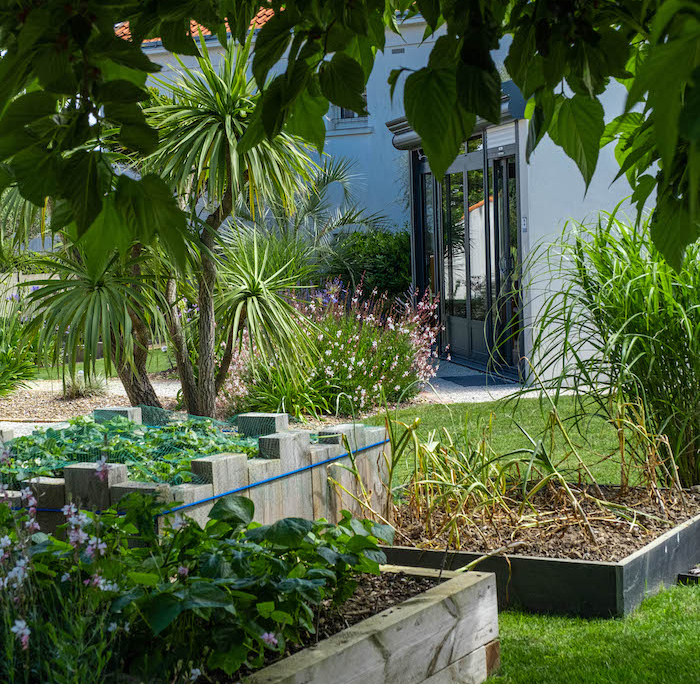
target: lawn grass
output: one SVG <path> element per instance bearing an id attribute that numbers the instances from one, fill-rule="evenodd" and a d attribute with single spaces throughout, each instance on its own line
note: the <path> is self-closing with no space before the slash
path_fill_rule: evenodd
<path id="1" fill-rule="evenodd" d="M 488 679 L 489 684 L 695 684 L 700 680 L 700 585 L 674 587 L 646 600 L 636 612 L 625 619 L 595 620 L 535 615 L 506 611 L 499 615 L 502 663 L 501 674 Z"/>
<path id="2" fill-rule="evenodd" d="M 147 369 L 149 373 L 153 373 L 169 369 L 173 366 L 173 359 L 159 348 L 154 348 L 149 350 L 147 362 Z M 37 374 L 33 380 L 61 380 L 63 376 L 63 370 L 60 368 L 49 368 L 41 367 L 37 369 Z M 98 374 L 104 376 L 105 374 L 103 359 L 98 359 L 95 364 L 96 370 Z M 76 372 L 83 369 L 84 365 L 83 362 L 76 364 Z M 114 366 L 110 377 L 117 377 Z M 66 376 L 68 376 L 68 369 L 66 369 Z"/>
<path id="3" fill-rule="evenodd" d="M 500 455 L 520 449 L 533 448 L 529 437 L 536 442 L 542 439 L 549 454 L 557 461 L 565 458 L 570 450 L 566 445 L 563 434 L 555 430 L 552 443 L 552 432 L 545 432 L 551 405 L 536 398 L 523 398 L 517 402 L 504 400 L 480 403 L 434 404 L 419 405 L 391 412 L 391 417 L 410 424 L 417 416 L 421 420 L 419 434 L 425 440 L 432 430 L 440 433 L 445 427 L 455 440 L 464 441 L 464 436 L 467 432 L 472 440 L 478 439 L 484 429 L 490 429 L 492 448 Z M 616 456 L 608 457 L 615 452 L 617 441 L 616 431 L 601 418 L 592 415 L 579 431 L 574 423 L 574 399 L 568 395 L 559 399 L 558 409 L 572 442 L 598 482 L 602 484 L 618 484 L 620 477 L 619 460 Z M 569 478 L 575 481 L 578 477 L 576 458 L 571 454 L 561 468 L 570 468 Z M 385 417 L 381 414 L 365 421 L 374 425 L 384 424 Z"/>

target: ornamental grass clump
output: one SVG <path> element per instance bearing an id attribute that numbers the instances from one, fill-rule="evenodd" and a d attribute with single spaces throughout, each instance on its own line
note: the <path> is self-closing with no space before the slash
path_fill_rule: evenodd
<path id="1" fill-rule="evenodd" d="M 668 456 L 656 472 L 663 484 L 672 484 L 676 470 L 683 487 L 700 484 L 700 298 L 700 245 L 689 247 L 679 270 L 674 270 L 654 247 L 647 223 L 636 229 L 613 214 L 603 214 L 593 228 L 578 223 L 569 225 L 561 238 L 547 249 L 547 295 L 538 309 L 532 354 L 535 371 L 553 391 L 575 390 L 581 418 L 592 411 L 605 416 L 620 433 L 621 482 L 624 487 L 628 479 L 627 470 L 647 455 L 624 437 L 623 427 L 643 416 L 644 429 L 667 447 Z"/>

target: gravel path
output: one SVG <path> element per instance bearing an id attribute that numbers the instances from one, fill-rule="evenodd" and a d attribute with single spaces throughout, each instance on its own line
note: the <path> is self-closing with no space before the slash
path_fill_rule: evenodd
<path id="1" fill-rule="evenodd" d="M 77 416 L 90 414 L 95 408 L 109 406 L 130 406 L 122 385 L 118 379 L 110 379 L 107 383 L 105 395 L 65 401 L 61 396 L 62 386 L 61 380 L 41 380 L 28 383 L 28 387 L 0 400 L 0 430 L 13 430 L 16 436 L 29 434 L 38 427 L 63 426 L 67 420 Z M 474 403 L 492 401 L 508 396 L 519 390 L 519 385 L 454 363 L 442 362 L 437 375 L 429 386 L 424 389 L 415 400 L 420 403 Z M 176 396 L 180 388 L 179 380 L 155 378 L 152 381 L 157 394 L 166 408 L 174 409 Z"/>
<path id="2" fill-rule="evenodd" d="M 432 403 L 476 403 L 492 401 L 511 395 L 520 390 L 520 385 L 516 382 L 507 380 L 476 370 L 450 362 L 442 361 L 437 374 L 429 386 L 424 389 L 419 396 L 420 401 Z"/>

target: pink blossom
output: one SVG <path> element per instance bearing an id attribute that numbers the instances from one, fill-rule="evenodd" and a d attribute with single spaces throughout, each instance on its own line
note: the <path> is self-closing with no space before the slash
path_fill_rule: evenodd
<path id="1" fill-rule="evenodd" d="M 16 619 L 12 628 L 11 627 L 11 632 L 15 634 L 16 638 L 20 640 L 23 650 L 27 650 L 29 643 L 29 639 L 31 631 L 27 625 L 26 621 L 21 619 Z"/>
<path id="2" fill-rule="evenodd" d="M 110 464 L 107 463 L 107 458 L 104 454 L 97 462 L 95 474 L 98 479 L 103 482 L 107 481 L 108 476 L 109 472 Z"/>
<path id="3" fill-rule="evenodd" d="M 262 641 L 266 644 L 273 647 L 278 647 L 278 641 L 276 637 L 273 633 L 269 632 L 264 632 L 261 637 Z"/>
<path id="4" fill-rule="evenodd" d="M 178 567 L 178 575 L 184 578 L 188 576 L 189 572 L 189 568 L 186 566 L 182 566 L 182 565 Z"/>

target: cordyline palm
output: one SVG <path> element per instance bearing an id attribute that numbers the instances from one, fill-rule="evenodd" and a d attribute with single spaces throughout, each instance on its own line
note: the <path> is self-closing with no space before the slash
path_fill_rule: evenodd
<path id="1" fill-rule="evenodd" d="M 202 55 L 197 61 L 198 70 L 189 69 L 178 59 L 181 68 L 175 80 L 158 80 L 162 95 L 154 97 L 159 102 L 145 112 L 160 133 L 159 150 L 146 160 L 146 164 L 171 183 L 183 207 L 189 208 L 198 262 L 192 272 L 197 282 L 198 320 L 198 365 L 196 379 L 180 318 L 176 315 L 177 283 L 171 279 L 166 288 L 169 306 L 168 325 L 176 353 L 186 407 L 191 414 L 214 415 L 217 384 L 221 384 L 227 370 L 229 355 L 217 372 L 214 355 L 217 333 L 220 340 L 234 340 L 233 320 L 229 321 L 227 330 L 216 330 L 214 298 L 219 264 L 215 251 L 218 230 L 231 215 L 239 197 L 246 196 L 251 213 L 268 197 L 279 197 L 287 211 L 292 211 L 295 199 L 314 164 L 295 138 L 283 132 L 271 141 L 265 139 L 245 154 L 239 154 L 238 143 L 249 125 L 259 94 L 254 80 L 248 77 L 250 38 L 243 47 L 230 42 L 222 56 L 220 66 L 216 69 L 200 35 Z M 261 319 L 264 323 L 263 333 L 271 343 L 265 349 L 284 350 L 282 358 L 298 357 L 308 350 L 304 337 L 295 326 L 276 326 L 266 323 L 288 314 L 280 304 L 279 298 L 268 296 L 269 289 L 261 288 L 255 299 L 255 307 L 275 309 L 276 315 Z M 244 306 L 239 322 L 244 322 L 248 309 Z M 295 319 L 286 318 L 291 325 Z"/>
<path id="2" fill-rule="evenodd" d="M 36 339 L 48 365 L 68 365 L 72 376 L 75 370 L 78 350 L 83 350 L 85 372 L 88 377 L 94 372 L 100 341 L 103 348 L 105 371 L 108 375 L 114 365 L 132 403 L 159 404 L 145 371 L 148 340 L 151 330 L 162 329 L 162 296 L 140 273 L 145 259 L 138 248 L 124 259 L 115 253 L 108 255 L 88 254 L 81 248 L 71 245 L 49 258 L 35 261 L 54 277 L 27 283 L 33 287 L 27 298 L 37 311 L 26 332 L 29 338 Z"/>
<path id="3" fill-rule="evenodd" d="M 257 210 L 253 215 L 242 197 L 236 209 L 236 225 L 245 228 L 253 225 L 258 232 L 275 236 L 287 241 L 299 241 L 311 249 L 322 253 L 329 247 L 332 237 L 345 229 L 381 229 L 387 226 L 387 218 L 378 213 L 371 214 L 360 208 L 354 198 L 352 187 L 357 177 L 352 171 L 352 163 L 343 157 L 325 158 L 322 165 L 313 169 L 308 180 L 297 193 L 294 212 L 290 213 L 285 209 L 284 198 L 273 196 L 266 201 L 264 211 Z M 343 198 L 339 204 L 330 197 L 334 189 L 340 189 Z"/>

